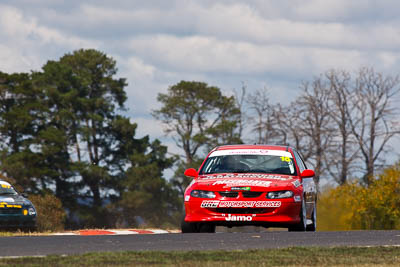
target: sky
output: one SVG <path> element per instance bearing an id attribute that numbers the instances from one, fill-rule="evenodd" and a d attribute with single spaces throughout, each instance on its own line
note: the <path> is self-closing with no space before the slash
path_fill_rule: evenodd
<path id="1" fill-rule="evenodd" d="M 153 119 L 149 112 L 160 107 L 156 99 L 158 93 L 165 93 L 169 87 L 182 80 L 201 81 L 220 88 L 226 94 L 231 94 L 245 83 L 249 92 L 268 87 L 272 102 L 287 104 L 300 93 L 300 84 L 332 68 L 354 71 L 363 66 L 372 67 L 387 74 L 398 74 L 400 67 L 400 19 L 398 15 L 400 1 L 390 0 L 240 0 L 115 0 L 111 1 L 99 0 L 62 1 L 58 0 L 2 0 L 0 4 L 0 71 L 11 73 L 37 71 L 49 60 L 57 60 L 65 54 L 81 48 L 93 48 L 101 51 L 117 60 L 118 76 L 127 78 L 127 115 L 138 124 L 138 137 L 149 134 L 151 138 L 163 138 L 162 125 Z M 177 148 L 168 143 L 173 151 Z"/>

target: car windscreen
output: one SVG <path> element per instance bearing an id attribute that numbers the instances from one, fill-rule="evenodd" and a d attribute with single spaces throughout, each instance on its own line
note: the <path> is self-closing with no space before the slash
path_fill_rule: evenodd
<path id="1" fill-rule="evenodd" d="M 226 150 L 216 151 L 210 154 L 200 171 L 200 174 L 229 173 L 265 173 L 272 174 L 293 175 L 297 175 L 296 169 L 294 163 L 291 153 L 286 151 L 270 150 L 241 150 Z"/>
<path id="2" fill-rule="evenodd" d="M 11 185 L 4 183 L 0 183 L 0 195 L 16 195 L 18 194 Z"/>

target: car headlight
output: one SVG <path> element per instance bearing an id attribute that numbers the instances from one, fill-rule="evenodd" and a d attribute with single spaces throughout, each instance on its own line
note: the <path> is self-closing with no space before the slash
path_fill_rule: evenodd
<path id="1" fill-rule="evenodd" d="M 216 196 L 214 192 L 209 191 L 197 190 L 193 190 L 190 195 L 193 197 L 202 198 L 215 198 Z"/>
<path id="2" fill-rule="evenodd" d="M 28 214 L 31 215 L 29 216 L 36 215 L 36 210 L 32 207 L 31 206 L 28 210 Z"/>
<path id="3" fill-rule="evenodd" d="M 267 198 L 271 199 L 288 198 L 293 197 L 293 192 L 288 190 L 286 191 L 280 191 L 268 192 L 267 197 Z"/>

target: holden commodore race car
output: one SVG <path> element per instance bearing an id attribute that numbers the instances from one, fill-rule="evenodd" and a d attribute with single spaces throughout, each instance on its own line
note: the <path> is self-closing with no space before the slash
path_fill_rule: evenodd
<path id="1" fill-rule="evenodd" d="M 36 210 L 34 206 L 23 194 L 19 194 L 13 187 L 10 183 L 0 180 L 0 228 L 15 228 L 32 231 L 36 229 Z"/>
<path id="2" fill-rule="evenodd" d="M 211 151 L 203 162 L 198 171 L 192 168 L 186 170 L 185 175 L 194 178 L 185 190 L 184 197 L 185 214 L 181 224 L 182 233 L 215 232 L 216 226 L 238 226 L 251 225 L 267 227 L 281 227 L 286 228 L 290 231 L 315 231 L 317 214 L 316 205 L 316 185 L 313 179 L 315 174 L 313 170 L 307 168 L 305 163 L 300 155 L 295 149 L 288 146 L 248 145 L 228 145 L 215 148 Z"/>

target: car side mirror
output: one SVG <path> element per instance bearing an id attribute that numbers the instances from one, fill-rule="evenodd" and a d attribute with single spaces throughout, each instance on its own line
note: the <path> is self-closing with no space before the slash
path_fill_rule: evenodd
<path id="1" fill-rule="evenodd" d="M 309 169 L 305 169 L 301 174 L 300 177 L 303 178 L 308 178 L 313 177 L 315 176 L 315 172 L 313 170 Z"/>
<path id="2" fill-rule="evenodd" d="M 184 173 L 185 176 L 196 178 L 198 177 L 198 171 L 197 173 L 196 169 L 192 168 L 188 168 L 190 169 L 186 169 Z"/>
<path id="3" fill-rule="evenodd" d="M 23 193 L 21 194 L 24 198 L 28 198 L 28 194 L 27 193 Z"/>

